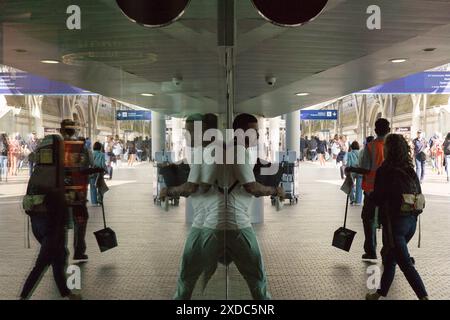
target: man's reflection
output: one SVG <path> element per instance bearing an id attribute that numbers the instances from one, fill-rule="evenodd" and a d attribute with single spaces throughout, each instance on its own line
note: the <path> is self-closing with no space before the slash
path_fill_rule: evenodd
<path id="1" fill-rule="evenodd" d="M 249 209 L 252 203 L 253 197 L 272 196 L 284 197 L 284 192 L 282 188 L 267 187 L 257 182 L 253 172 L 254 161 L 252 161 L 249 149 L 257 147 L 257 140 L 258 122 L 254 116 L 247 114 L 237 116 L 232 126 L 235 133 L 235 140 L 225 146 L 225 163 L 216 165 L 217 179 L 215 187 L 221 194 L 206 207 L 206 214 L 203 231 L 204 242 L 203 247 L 203 252 L 205 267 L 205 283 L 209 280 L 215 272 L 219 261 L 225 264 L 233 262 L 246 281 L 253 298 L 259 300 L 270 299 L 262 257 L 256 235 L 252 227 Z M 230 164 L 229 158 L 229 154 L 234 155 Z"/>
<path id="2" fill-rule="evenodd" d="M 203 133 L 210 129 L 217 129 L 218 120 L 216 115 L 210 114 L 203 116 L 197 114 L 187 118 L 186 123 L 186 137 L 190 147 L 190 170 L 188 181 L 179 187 L 175 187 L 162 190 L 160 196 L 163 198 L 167 196 L 174 197 L 181 196 L 190 197 L 193 209 L 193 224 L 187 237 L 182 258 L 179 277 L 177 283 L 176 293 L 173 299 L 182 300 L 187 300 L 191 298 L 196 283 L 204 269 L 202 245 L 203 245 L 203 227 L 206 207 L 205 205 L 214 195 L 215 190 L 211 188 L 216 179 L 215 164 L 208 165 L 203 160 L 203 149 L 207 149 L 212 142 L 202 142 Z M 197 124 L 202 123 L 199 131 Z"/>

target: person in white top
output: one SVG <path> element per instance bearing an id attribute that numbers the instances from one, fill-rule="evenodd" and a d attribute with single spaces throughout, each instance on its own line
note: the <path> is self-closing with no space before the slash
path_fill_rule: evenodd
<path id="1" fill-rule="evenodd" d="M 180 186 L 161 190 L 160 197 L 163 199 L 168 196 L 177 197 L 177 196 L 190 197 L 194 212 L 193 223 L 185 243 L 177 285 L 174 300 L 187 300 L 191 299 L 193 291 L 198 280 L 204 269 L 202 245 L 203 241 L 203 227 L 206 210 L 205 204 L 215 200 L 218 197 L 213 193 L 217 192 L 212 186 L 216 181 L 215 164 L 209 165 L 203 161 L 203 150 L 202 145 L 195 145 L 196 141 L 202 141 L 201 137 L 195 137 L 194 134 L 201 134 L 209 129 L 217 129 L 217 116 L 211 114 L 203 115 L 196 114 L 188 117 L 186 121 L 186 132 L 189 133 L 190 138 L 191 162 L 189 176 L 187 182 Z M 202 121 L 202 132 L 195 132 L 195 122 Z M 204 143 L 203 147 L 208 150 L 208 145 Z M 201 163 L 196 162 L 201 159 Z"/>
<path id="2" fill-rule="evenodd" d="M 226 147 L 225 156 L 230 150 L 234 151 L 234 162 L 218 165 L 217 173 L 219 173 L 216 188 L 222 192 L 222 197 L 218 198 L 216 202 L 210 202 L 216 207 L 207 207 L 203 231 L 204 243 L 205 272 L 204 287 L 216 270 L 218 262 L 226 264 L 233 262 L 245 279 L 254 300 L 266 300 L 271 298 L 267 288 L 267 281 L 264 269 L 263 261 L 256 235 L 252 227 L 249 210 L 253 197 L 272 196 L 285 197 L 284 190 L 280 187 L 267 187 L 255 181 L 253 170 L 254 162 L 250 161 L 251 157 L 249 150 L 257 145 L 258 137 L 256 133 L 253 138 L 237 139 L 230 145 Z M 241 130 L 246 133 L 248 129 L 258 130 L 258 122 L 254 116 L 247 114 L 242 114 L 237 116 L 233 124 L 235 135 Z M 244 155 L 244 161 L 239 161 L 239 154 Z"/>

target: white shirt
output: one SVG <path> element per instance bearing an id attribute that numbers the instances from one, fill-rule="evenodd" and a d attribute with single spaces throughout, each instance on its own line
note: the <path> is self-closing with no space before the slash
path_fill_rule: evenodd
<path id="1" fill-rule="evenodd" d="M 199 190 L 190 196 L 191 201 L 194 213 L 193 222 L 192 226 L 198 228 L 203 228 L 207 209 L 215 206 L 214 203 L 218 201 L 217 195 L 218 191 L 213 186 L 217 178 L 217 171 L 216 173 L 217 166 L 214 164 L 209 164 L 203 163 L 201 164 L 191 164 L 191 170 L 188 178 L 188 182 L 200 185 Z M 194 148 L 194 153 L 198 153 L 204 150 L 201 148 Z M 203 188 L 202 184 L 211 186 L 207 191 Z M 206 147 L 205 152 L 209 151 L 208 147 Z"/>
<path id="2" fill-rule="evenodd" d="M 250 183 L 255 182 L 253 170 L 254 164 L 250 160 L 250 152 L 242 146 L 234 146 L 235 158 L 234 164 L 227 164 L 217 165 L 217 184 L 216 189 L 228 187 L 229 189 L 235 184 L 234 188 L 229 192 L 227 201 L 225 204 L 225 195 L 217 191 L 214 195 L 215 198 L 206 207 L 206 216 L 204 226 L 211 229 L 230 230 L 242 229 L 251 227 L 251 220 L 249 210 L 254 197 L 244 189 L 243 185 Z M 237 163 L 236 158 L 240 151 L 246 157 L 241 163 Z"/>

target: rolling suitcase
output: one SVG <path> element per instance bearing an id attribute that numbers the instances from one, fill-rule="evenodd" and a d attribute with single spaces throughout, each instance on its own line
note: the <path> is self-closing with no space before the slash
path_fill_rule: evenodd
<path id="1" fill-rule="evenodd" d="M 345 213 L 344 226 L 335 231 L 333 239 L 332 246 L 333 246 L 339 249 L 349 252 L 353 241 L 356 234 L 356 232 L 348 229 L 346 227 L 348 208 L 350 195 L 348 193 L 347 197 Z"/>

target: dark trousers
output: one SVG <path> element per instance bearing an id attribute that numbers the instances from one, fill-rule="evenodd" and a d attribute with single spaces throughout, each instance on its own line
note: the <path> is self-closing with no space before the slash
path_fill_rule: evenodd
<path id="1" fill-rule="evenodd" d="M 33 162 L 29 160 L 29 176 L 31 177 L 32 174 L 34 169 L 34 162 Z"/>
<path id="2" fill-rule="evenodd" d="M 28 298 L 41 278 L 43 274 L 50 265 L 52 266 L 54 280 L 62 297 L 66 297 L 71 293 L 67 286 L 65 273 L 67 253 L 66 248 L 66 236 L 64 226 L 58 227 L 59 230 L 52 226 L 47 215 L 37 215 L 31 217 L 31 221 L 32 231 L 36 239 L 41 245 L 40 251 L 34 267 L 28 277 L 21 293 L 21 298 L 24 299 Z"/>
<path id="3" fill-rule="evenodd" d="M 375 221 L 375 216 L 376 206 L 370 193 L 364 192 L 364 203 L 362 211 L 362 218 L 364 230 L 365 239 L 364 244 L 364 250 L 366 254 L 370 255 L 375 256 L 377 251 L 376 252 L 377 240 L 376 233 L 377 227 Z"/>
<path id="4" fill-rule="evenodd" d="M 416 166 L 416 172 L 418 177 L 421 182 L 424 180 L 425 174 L 425 169 L 426 161 L 422 161 L 416 158 L 415 160 Z"/>
<path id="5" fill-rule="evenodd" d="M 74 228 L 74 256 L 84 255 L 86 251 L 86 242 L 85 240 L 87 227 L 88 215 L 88 211 L 86 205 L 82 206 L 76 206 L 72 207 L 73 212 Z"/>
<path id="6" fill-rule="evenodd" d="M 417 224 L 417 217 L 413 215 L 402 216 L 392 219 L 392 235 L 390 232 L 388 227 L 384 226 L 383 229 L 383 247 L 382 254 L 384 269 L 381 280 L 381 285 L 378 293 L 382 296 L 386 296 L 388 293 L 395 276 L 396 265 L 398 264 L 403 273 L 419 299 L 426 297 L 428 295 L 422 280 L 414 266 L 409 253 L 407 245 L 414 235 Z"/>

